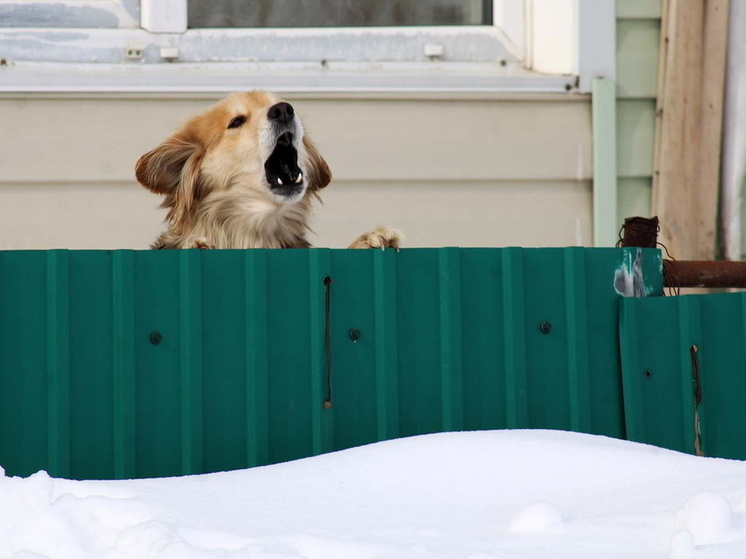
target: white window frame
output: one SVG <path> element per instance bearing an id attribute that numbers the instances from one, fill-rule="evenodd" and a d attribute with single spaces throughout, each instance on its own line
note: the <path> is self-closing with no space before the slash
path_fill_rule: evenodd
<path id="1" fill-rule="evenodd" d="M 0 45 L 12 71 L 0 69 L 10 80 L 0 79 L 0 91 L 70 91 L 220 91 L 258 87 L 282 91 L 442 91 L 573 92 L 588 93 L 593 77 L 615 78 L 615 0 L 493 0 L 493 26 L 461 26 L 362 28 L 225 29 L 187 29 L 187 0 L 139 0 L 139 22 L 131 22 L 135 0 L 29 0 L 10 4 L 56 3 L 73 8 L 107 9 L 119 17 L 119 27 L 78 29 L 17 27 L 0 29 Z M 546 40 L 545 29 L 551 29 L 552 40 Z M 48 63 L 66 63 L 64 69 Z"/>
<path id="2" fill-rule="evenodd" d="M 188 0 L 141 0 L 141 25 L 143 29 L 152 33 L 185 33 L 187 30 Z"/>
<path id="3" fill-rule="evenodd" d="M 590 92 L 593 78 L 616 79 L 616 10 L 614 0 L 526 0 L 526 27 L 528 51 L 525 58 L 527 67 L 540 72 L 578 75 L 578 89 L 582 92 Z"/>

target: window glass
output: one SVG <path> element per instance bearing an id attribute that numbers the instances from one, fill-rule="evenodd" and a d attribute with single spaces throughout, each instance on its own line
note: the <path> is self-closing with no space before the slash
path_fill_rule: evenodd
<path id="1" fill-rule="evenodd" d="M 141 0 L 70 0 L 26 1 L 0 0 L 0 28 L 130 28 L 139 27 L 140 22 L 139 5 Z"/>
<path id="2" fill-rule="evenodd" d="M 449 25 L 492 25 L 492 0 L 188 0 L 188 27 L 193 28 L 341 27 L 374 26 L 426 26 Z"/>

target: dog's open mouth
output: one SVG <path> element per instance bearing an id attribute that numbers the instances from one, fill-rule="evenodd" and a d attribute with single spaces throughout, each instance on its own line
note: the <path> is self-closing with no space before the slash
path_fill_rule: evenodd
<path id="1" fill-rule="evenodd" d="M 288 131 L 279 136 L 274 149 L 264 165 L 266 178 L 272 192 L 277 195 L 284 197 L 293 197 L 301 193 L 304 187 L 304 177 L 298 165 L 298 154 L 293 144 L 293 134 Z"/>

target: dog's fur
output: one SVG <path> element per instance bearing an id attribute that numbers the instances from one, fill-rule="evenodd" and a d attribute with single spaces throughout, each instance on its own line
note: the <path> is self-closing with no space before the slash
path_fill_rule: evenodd
<path id="1" fill-rule="evenodd" d="M 151 248 L 308 248 L 308 221 L 313 199 L 331 180 L 331 171 L 315 146 L 304 132 L 302 123 L 290 105 L 263 90 L 231 95 L 205 112 L 189 120 L 169 138 L 139 159 L 136 165 L 136 178 L 143 186 L 165 197 L 162 206 L 168 209 L 167 219 L 168 229 L 157 239 Z M 399 248 L 401 234 L 396 230 L 379 227 L 355 240 L 349 248 Z"/>

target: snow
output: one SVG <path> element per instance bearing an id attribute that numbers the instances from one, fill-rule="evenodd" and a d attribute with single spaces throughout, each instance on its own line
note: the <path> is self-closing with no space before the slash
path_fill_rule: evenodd
<path id="1" fill-rule="evenodd" d="M 437 434 L 390 441 L 302 460 L 255 469 L 179 478 L 117 481 L 74 481 L 52 478 L 42 471 L 26 478 L 0 476 L 0 557 L 12 559 L 350 559 L 395 558 L 427 559 L 574 558 L 746 558 L 746 466 L 744 462 L 690 456 L 648 446 L 596 436 L 554 431 L 523 431 L 517 430 Z"/>
<path id="2" fill-rule="evenodd" d="M 510 522 L 507 528 L 507 532 L 511 534 L 537 534 L 555 532 L 559 532 L 561 529 L 563 518 L 561 514 L 555 507 L 548 503 L 540 502 L 528 506 L 521 510 Z"/>

